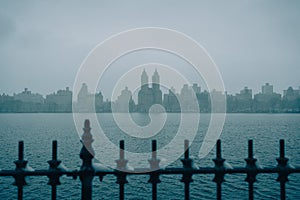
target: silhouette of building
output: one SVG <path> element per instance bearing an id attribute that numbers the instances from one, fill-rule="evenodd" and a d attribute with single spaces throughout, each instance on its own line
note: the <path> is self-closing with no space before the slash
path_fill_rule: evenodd
<path id="1" fill-rule="evenodd" d="M 199 103 L 200 112 L 204 112 L 207 113 L 211 112 L 211 101 L 209 92 L 206 90 L 205 90 L 199 94 L 195 94 L 197 95 L 198 105 Z"/>
<path id="2" fill-rule="evenodd" d="M 67 86 L 65 90 L 59 90 L 55 93 L 47 95 L 46 94 L 45 104 L 47 111 L 52 112 L 71 112 L 72 110 L 72 93 L 69 89 Z"/>
<path id="3" fill-rule="evenodd" d="M 76 109 L 77 112 L 92 112 L 94 111 L 99 112 L 103 111 L 103 96 L 101 92 L 95 94 L 89 93 L 88 88 L 88 87 L 84 82 L 77 96 L 77 100 Z"/>
<path id="4" fill-rule="evenodd" d="M 149 109 L 152 105 L 157 104 L 162 104 L 162 92 L 160 89 L 160 78 L 158 73 L 156 69 L 152 77 L 152 86 L 150 89 L 149 84 L 148 76 L 145 70 L 146 69 L 144 69 L 141 76 L 141 88 L 139 92 L 138 93 L 138 112 L 143 112 L 141 113 L 149 112 Z"/>
<path id="5" fill-rule="evenodd" d="M 21 102 L 19 101 L 14 100 L 14 97 L 12 96 L 7 95 L 9 94 L 2 93 L 4 94 L 0 95 L 0 111 L 1 113 L 14 112 L 18 112 Z"/>
<path id="6" fill-rule="evenodd" d="M 26 112 L 30 113 L 35 112 L 42 112 L 43 110 L 44 103 L 44 99 L 42 95 L 37 93 L 33 93 L 26 88 L 21 93 L 15 94 L 13 96 L 15 105 L 13 107 L 15 111 L 16 108 L 16 112 Z"/>
<path id="7" fill-rule="evenodd" d="M 266 83 L 266 84 L 262 86 L 262 91 L 259 93 L 254 95 L 253 106 L 253 111 L 256 112 L 278 112 L 280 111 L 281 103 L 281 94 L 276 94 L 278 93 L 273 92 L 273 86 L 268 83 Z"/>
<path id="8" fill-rule="evenodd" d="M 224 102 L 226 98 L 226 94 L 222 94 L 224 93 L 222 91 L 218 91 L 215 89 L 213 89 L 210 93 L 210 104 L 211 109 L 214 109 L 210 111 L 213 112 L 222 112 L 226 111 L 226 107 L 224 107 L 226 104 L 226 102 Z M 212 104 L 214 107 L 211 106 Z"/>
<path id="9" fill-rule="evenodd" d="M 282 110 L 285 112 L 300 112 L 300 86 L 298 90 L 291 87 L 287 88 L 289 89 L 283 91 L 282 106 Z"/>
<path id="10" fill-rule="evenodd" d="M 291 88 L 293 87 L 288 87 L 288 89 L 283 91 L 283 98 L 289 99 L 293 99 L 298 98 L 296 97 L 300 95 L 300 85 L 298 90 L 296 89 Z"/>
<path id="11" fill-rule="evenodd" d="M 114 110 L 112 111 L 119 112 L 133 112 L 134 110 L 135 104 L 132 98 L 132 93 L 129 89 L 128 91 L 128 87 L 125 87 L 125 89 L 121 91 L 121 96 L 120 94 L 114 104 Z"/>
<path id="12" fill-rule="evenodd" d="M 180 112 L 180 105 L 178 99 L 178 94 L 176 94 L 175 89 L 172 87 L 173 88 L 169 89 L 169 93 L 168 94 L 164 94 L 163 102 L 163 106 L 164 106 L 166 111 L 169 112 Z"/>
<path id="13" fill-rule="evenodd" d="M 273 94 L 273 85 L 271 85 L 268 83 L 266 83 L 266 84 L 262 86 L 262 94 L 267 94 L 268 95 Z"/>
<path id="14" fill-rule="evenodd" d="M 198 100 L 195 92 L 193 87 L 189 87 L 188 84 L 184 84 L 182 88 L 179 96 L 179 100 L 180 104 L 181 112 L 197 112 L 199 107 Z M 197 88 L 194 89 L 198 90 Z M 195 84 L 194 87 L 196 86 Z"/>
<path id="15" fill-rule="evenodd" d="M 197 83 L 193 83 L 192 89 L 193 89 L 196 95 L 200 94 L 201 93 L 201 89 L 200 85 L 199 87 Z"/>
<path id="16" fill-rule="evenodd" d="M 15 94 L 14 95 L 14 100 L 18 100 L 22 102 L 35 103 L 40 103 L 40 104 L 44 103 L 44 99 L 42 95 L 37 93 L 33 94 L 32 92 L 27 89 L 29 88 L 25 88 L 21 93 Z"/>
<path id="17" fill-rule="evenodd" d="M 252 108 L 252 90 L 247 87 L 243 87 L 245 88 L 239 92 L 241 93 L 236 94 L 236 99 L 235 110 L 238 112 L 251 112 Z"/>

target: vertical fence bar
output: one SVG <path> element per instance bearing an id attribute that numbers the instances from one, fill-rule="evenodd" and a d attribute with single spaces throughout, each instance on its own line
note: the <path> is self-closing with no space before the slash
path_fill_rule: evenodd
<path id="1" fill-rule="evenodd" d="M 57 141 L 53 141 L 52 146 L 52 160 L 57 160 Z M 57 192 L 57 186 L 58 185 L 54 184 L 51 186 L 51 190 L 52 200 L 56 200 Z"/>
<path id="2" fill-rule="evenodd" d="M 221 140 L 217 140 L 216 147 L 216 158 L 214 159 L 213 160 L 215 164 L 215 176 L 213 180 L 215 183 L 216 181 L 216 194 L 217 200 L 221 200 L 222 198 L 222 182 L 224 182 L 225 169 L 224 165 L 225 159 L 222 158 L 221 151 Z"/>
<path id="3" fill-rule="evenodd" d="M 24 143 L 23 141 L 19 141 L 18 148 L 18 160 L 14 161 L 15 165 L 16 165 L 16 169 L 15 170 L 17 174 L 13 176 L 15 180 L 14 185 L 16 185 L 18 188 L 18 199 L 21 200 L 23 199 L 23 186 L 26 185 L 27 185 L 25 178 L 25 177 L 22 173 L 25 169 L 28 161 L 24 160 Z"/>
<path id="4" fill-rule="evenodd" d="M 22 200 L 23 198 L 23 186 L 18 186 L 18 200 Z"/>
<path id="5" fill-rule="evenodd" d="M 187 159 L 189 158 L 189 140 L 184 140 L 184 158 Z"/>
<path id="6" fill-rule="evenodd" d="M 249 200 L 253 200 L 254 198 L 254 181 L 250 181 L 249 179 L 248 186 L 249 192 L 248 190 L 249 196 Z M 254 141 L 250 140 L 248 142 L 248 155 L 249 159 L 253 159 L 253 142 Z"/>
<path id="7" fill-rule="evenodd" d="M 23 141 L 19 141 L 18 152 L 18 158 L 19 160 L 23 160 L 24 158 L 24 142 Z"/>
<path id="8" fill-rule="evenodd" d="M 157 184 L 154 180 L 152 183 L 152 199 L 155 200 L 157 199 Z M 156 159 L 157 155 L 156 150 L 157 152 L 157 145 L 156 140 L 152 140 L 152 158 L 155 159 Z"/>
<path id="9" fill-rule="evenodd" d="M 157 149 L 157 144 L 156 140 L 152 140 L 152 158 L 155 159 L 157 158 L 157 151 L 156 153 Z"/>
<path id="10" fill-rule="evenodd" d="M 192 168 L 192 166 L 193 160 L 189 158 L 189 142 L 190 141 L 186 140 L 184 142 L 184 159 L 181 159 L 181 161 L 183 165 L 184 170 L 186 170 L 183 174 L 181 181 L 182 182 L 184 183 L 184 186 L 185 200 L 189 200 L 190 198 L 190 183 L 193 182 L 192 175 L 192 174 L 189 170 L 193 169 Z"/>
<path id="11" fill-rule="evenodd" d="M 119 184 L 119 198 L 120 200 L 124 200 L 125 197 L 124 192 L 125 194 L 124 188 L 124 184 Z"/>
<path id="12" fill-rule="evenodd" d="M 57 160 L 57 142 L 55 139 L 52 143 L 52 158 L 53 160 Z"/>
<path id="13" fill-rule="evenodd" d="M 190 198 L 190 181 L 185 181 L 184 183 L 185 187 L 184 185 L 185 189 L 184 189 L 185 191 L 185 200 L 189 200 Z M 184 147 L 185 151 L 184 155 L 184 159 L 188 160 L 189 158 L 189 142 L 188 140 L 184 140 Z M 183 167 L 187 168 L 191 168 L 191 166 L 187 166 L 189 165 Z M 191 175 L 189 174 L 184 175 L 187 176 L 184 178 L 187 178 L 188 175 Z"/>
<path id="14" fill-rule="evenodd" d="M 281 182 L 280 180 L 280 186 L 281 200 L 285 200 L 286 198 L 285 182 L 283 179 Z M 281 139 L 280 142 L 280 158 L 284 159 L 285 157 L 285 145 L 284 140 Z"/>
<path id="15" fill-rule="evenodd" d="M 219 140 L 221 139 L 217 140 L 216 147 L 216 158 L 221 158 L 222 157 L 221 152 L 221 140 Z"/>
<path id="16" fill-rule="evenodd" d="M 222 198 L 222 183 L 219 182 L 215 185 L 217 185 L 217 200 L 221 200 Z"/>
<path id="17" fill-rule="evenodd" d="M 122 161 L 125 157 L 125 152 L 124 154 L 125 147 L 124 140 L 121 140 L 120 143 L 120 147 L 119 156 Z"/>
<path id="18" fill-rule="evenodd" d="M 16 165 L 16 169 L 15 169 L 17 173 L 21 173 L 14 176 L 15 180 L 14 185 L 16 185 L 18 189 L 18 200 L 22 200 L 23 198 L 23 186 L 26 185 L 27 185 L 25 178 L 25 177 L 22 173 L 26 167 L 27 163 L 28 162 L 24 160 L 24 143 L 23 141 L 19 141 L 18 146 L 18 160 L 14 161 L 15 165 Z"/>
<path id="19" fill-rule="evenodd" d="M 254 198 L 254 182 L 256 182 L 257 168 L 256 161 L 258 160 L 254 158 L 253 153 L 253 140 L 248 140 L 248 158 L 245 159 L 246 163 L 247 178 L 244 180 L 248 182 L 248 194 L 249 200 L 253 200 Z"/>
<path id="20" fill-rule="evenodd" d="M 57 189 L 56 185 L 52 185 L 54 186 L 51 186 L 51 198 L 52 200 L 56 200 L 57 196 Z"/>
<path id="21" fill-rule="evenodd" d="M 59 178 L 60 176 L 56 174 L 59 171 L 58 166 L 60 165 L 61 161 L 57 160 L 57 141 L 55 140 L 53 141 L 52 142 L 52 160 L 50 160 L 48 161 L 49 167 L 49 171 L 53 173 L 54 174 L 49 175 L 49 180 L 48 185 L 51 185 L 51 198 L 52 200 L 56 200 L 57 196 L 57 185 L 61 185 L 60 184 Z"/>
<path id="22" fill-rule="evenodd" d="M 116 160 L 117 166 L 117 184 L 119 184 L 119 198 L 120 200 L 124 200 L 125 196 L 125 184 L 128 183 L 126 179 L 126 174 L 122 171 L 126 171 L 127 169 L 127 164 L 128 160 L 125 159 L 125 147 L 124 140 L 121 140 L 119 146 L 120 150 L 119 151 L 119 158 L 120 159 Z"/>
<path id="23" fill-rule="evenodd" d="M 156 140 L 152 140 L 152 157 L 148 161 L 150 165 L 150 169 L 152 172 L 150 174 L 150 178 L 147 182 L 152 184 L 152 199 L 155 200 L 157 199 L 157 184 L 161 182 L 159 178 L 159 174 L 156 172 L 159 168 L 159 164 L 160 160 L 158 159 L 157 158 L 157 142 Z"/>
<path id="24" fill-rule="evenodd" d="M 124 200 L 125 196 L 125 192 L 124 190 L 125 184 L 122 180 L 119 185 L 119 196 L 120 200 Z M 124 160 L 125 158 L 125 151 L 124 153 L 125 147 L 124 140 L 121 140 L 120 143 L 120 160 Z"/>
<path id="25" fill-rule="evenodd" d="M 22 161 L 24 158 L 24 143 L 23 141 L 19 141 L 18 156 L 19 161 Z M 23 198 L 23 184 L 18 184 L 18 200 L 22 200 Z"/>
<path id="26" fill-rule="evenodd" d="M 280 142 L 279 158 L 276 159 L 278 163 L 277 168 L 279 169 L 279 173 L 278 176 L 277 181 L 280 182 L 280 196 L 281 200 L 285 200 L 286 198 L 286 187 L 285 185 L 288 180 L 288 176 L 289 174 L 288 170 L 289 168 L 288 161 L 289 159 L 285 157 L 285 143 L 283 139 L 281 139 Z"/>
<path id="27" fill-rule="evenodd" d="M 222 198 L 222 183 L 221 181 L 217 181 L 217 200 L 221 200 Z M 221 154 L 221 141 L 219 140 L 218 139 L 217 144 L 216 155 L 217 159 L 220 159 L 222 157 Z"/>
<path id="28" fill-rule="evenodd" d="M 285 184 L 284 182 L 280 182 L 280 195 L 281 193 L 280 197 L 281 195 L 281 200 L 285 200 L 286 199 L 286 195 Z"/>
<path id="29" fill-rule="evenodd" d="M 81 141 L 83 145 L 80 153 L 80 157 L 82 160 L 82 165 L 80 169 L 80 178 L 82 185 L 81 199 L 84 200 L 91 200 L 92 198 L 92 182 L 94 175 L 94 169 L 92 165 L 92 160 L 94 157 L 94 151 L 92 147 L 93 138 L 90 132 L 91 128 L 90 127 L 90 122 L 89 120 L 85 120 L 84 125 L 84 129 L 83 127 L 84 132 L 82 136 L 82 140 Z"/>

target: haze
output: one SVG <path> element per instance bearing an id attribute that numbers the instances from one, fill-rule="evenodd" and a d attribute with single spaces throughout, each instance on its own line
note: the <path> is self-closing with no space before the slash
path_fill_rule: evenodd
<path id="1" fill-rule="evenodd" d="M 259 0 L 245 1 L 147 1 L 32 1 L 0 1 L 0 93 L 12 94 L 22 91 L 24 87 L 44 95 L 66 87 L 72 87 L 78 68 L 91 50 L 99 43 L 114 34 L 133 28 L 154 26 L 173 29 L 189 35 L 205 47 L 220 69 L 227 91 L 233 94 L 238 92 L 245 86 L 252 88 L 254 93 L 260 91 L 260 86 L 267 82 L 274 85 L 275 91 L 280 93 L 289 86 L 298 87 L 300 83 L 299 79 L 300 69 L 300 1 L 289 1 Z M 142 64 L 145 58 L 140 56 L 137 63 Z M 125 63 L 135 66 L 127 59 Z"/>

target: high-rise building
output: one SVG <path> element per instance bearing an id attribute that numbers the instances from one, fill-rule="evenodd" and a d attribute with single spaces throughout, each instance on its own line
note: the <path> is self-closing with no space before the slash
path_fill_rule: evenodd
<path id="1" fill-rule="evenodd" d="M 94 110 L 98 111 L 102 109 L 101 107 L 103 106 L 103 96 L 101 92 L 95 94 L 89 93 L 88 88 L 88 87 L 84 82 L 77 96 L 77 100 L 76 109 L 77 112 L 93 112 Z"/>
<path id="2" fill-rule="evenodd" d="M 160 78 L 158 73 L 156 69 L 152 77 L 152 85 L 151 89 L 149 86 L 148 79 L 147 71 L 146 73 L 145 69 L 144 69 L 141 76 L 141 88 L 138 94 L 138 111 L 141 112 L 149 112 L 149 109 L 152 105 L 157 104 L 162 104 L 162 92 L 160 89 Z"/>
<path id="3" fill-rule="evenodd" d="M 271 85 L 268 83 L 266 83 L 266 84 L 262 86 L 262 94 L 267 94 L 268 95 L 273 94 L 273 85 Z"/>
<path id="4" fill-rule="evenodd" d="M 115 102 L 113 111 L 118 112 L 126 112 L 126 113 L 133 110 L 134 108 L 134 102 L 132 98 L 132 92 L 127 88 L 129 87 L 125 87 L 125 89 L 121 91 L 121 96 L 120 94 Z"/>

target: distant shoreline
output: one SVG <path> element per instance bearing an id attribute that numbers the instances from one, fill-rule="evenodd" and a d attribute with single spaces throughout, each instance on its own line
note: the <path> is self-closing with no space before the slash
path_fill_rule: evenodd
<path id="1" fill-rule="evenodd" d="M 0 114 L 70 114 L 74 113 L 79 114 L 80 112 L 0 112 Z M 226 112 L 226 114 L 300 114 L 300 112 Z M 182 113 L 187 114 L 198 114 L 196 113 L 203 114 L 211 114 L 213 113 L 207 112 L 171 112 L 167 112 L 165 113 L 172 114 L 178 114 Z M 143 112 L 130 112 L 130 114 L 149 114 L 145 112 Z M 96 112 L 96 114 L 110 114 L 113 112 Z M 115 112 L 113 113 L 120 114 L 126 114 L 126 112 Z M 81 112 L 83 114 L 87 114 L 92 113 L 94 112 Z M 222 113 L 217 112 L 213 114 L 220 114 Z"/>

